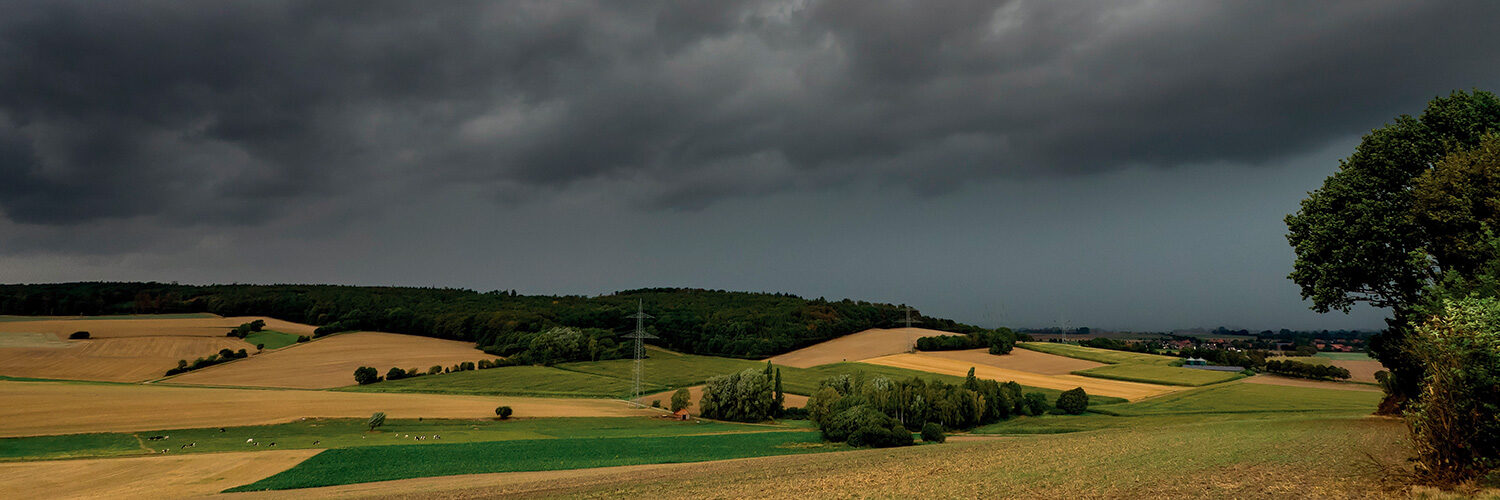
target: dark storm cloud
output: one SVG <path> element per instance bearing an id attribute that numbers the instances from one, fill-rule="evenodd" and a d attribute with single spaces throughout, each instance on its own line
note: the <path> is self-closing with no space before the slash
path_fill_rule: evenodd
<path id="1" fill-rule="evenodd" d="M 253 224 L 323 199 L 388 190 L 474 185 L 503 201 L 609 183 L 625 185 L 627 201 L 654 207 L 695 208 L 733 196 L 839 184 L 860 176 L 941 193 L 965 179 L 1095 172 L 1123 167 L 1270 161 L 1361 132 L 1442 92 L 1500 82 L 1492 54 L 1500 5 L 1492 2 L 943 2 L 814 1 L 810 2 L 273 2 L 8 2 L 0 26 L 0 213 L 18 223 L 60 225 L 127 217 L 159 218 L 163 224 Z"/>

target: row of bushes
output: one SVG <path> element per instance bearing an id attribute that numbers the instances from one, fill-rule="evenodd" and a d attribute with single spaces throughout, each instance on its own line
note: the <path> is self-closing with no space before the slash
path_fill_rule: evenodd
<path id="1" fill-rule="evenodd" d="M 449 367 L 434 365 L 424 371 L 418 368 L 402 369 L 398 367 L 392 367 L 382 378 L 376 368 L 372 367 L 361 366 L 354 371 L 354 379 L 360 385 L 367 385 L 386 380 L 398 380 L 420 376 L 495 368 L 516 365 L 516 361 L 500 358 L 492 360 L 481 360 L 477 362 L 462 362 Z"/>
<path id="2" fill-rule="evenodd" d="M 1266 372 L 1293 377 L 1315 379 L 1348 379 L 1351 375 L 1348 369 L 1336 366 L 1311 364 L 1294 361 L 1273 360 L 1266 362 L 1264 368 Z"/>
<path id="3" fill-rule="evenodd" d="M 1127 342 L 1119 340 L 1107 338 L 1091 338 L 1080 341 L 1079 345 L 1087 347 L 1120 351 L 1127 352 L 1135 352 L 1151 354 L 1158 354 L 1161 348 L 1160 342 Z"/>
<path id="4" fill-rule="evenodd" d="M 963 350 L 981 348 L 988 348 L 991 354 L 1008 354 L 1012 350 L 1017 339 L 1017 335 L 1008 328 L 1002 328 L 995 330 L 982 330 L 970 334 L 956 335 L 943 335 L 923 337 L 916 340 L 916 349 L 924 351 Z"/>
<path id="5" fill-rule="evenodd" d="M 180 360 L 177 367 L 167 371 L 165 375 L 170 376 L 230 361 L 236 359 L 240 359 L 250 356 L 245 349 L 241 349 L 236 352 L 226 348 L 220 350 L 218 354 L 212 355 L 205 358 L 199 358 L 191 363 L 185 360 Z"/>

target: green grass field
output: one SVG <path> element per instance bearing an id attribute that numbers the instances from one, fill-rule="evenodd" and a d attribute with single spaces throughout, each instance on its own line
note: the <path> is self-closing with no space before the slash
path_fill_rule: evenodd
<path id="1" fill-rule="evenodd" d="M 257 331 L 246 336 L 243 340 L 252 345 L 263 344 L 266 350 L 273 350 L 295 344 L 298 337 L 297 335 L 269 330 Z"/>
<path id="2" fill-rule="evenodd" d="M 1245 377 L 1238 372 L 1228 372 L 1157 365 L 1133 364 L 1115 364 L 1072 372 L 1074 374 L 1099 378 L 1158 384 L 1196 387 L 1230 381 Z"/>
<path id="3" fill-rule="evenodd" d="M 1368 353 L 1360 352 L 1320 352 L 1313 357 L 1320 357 L 1334 360 L 1349 361 L 1374 361 L 1375 359 L 1370 357 Z"/>
<path id="4" fill-rule="evenodd" d="M 677 421 L 644 417 L 579 417 L 496 420 L 408 419 L 391 420 L 373 432 L 369 432 L 364 419 L 312 419 L 276 425 L 229 427 L 222 433 L 218 428 L 174 429 L 127 433 L 108 433 L 8 438 L 0 439 L 0 461 L 32 460 L 137 455 L 168 450 L 168 454 L 320 448 L 336 448 L 404 444 L 425 446 L 450 443 L 551 439 L 646 437 L 763 432 L 804 428 L 799 425 L 779 426 L 706 421 Z M 153 436 L 169 436 L 161 440 L 148 440 Z M 425 440 L 416 441 L 415 436 L 428 436 Z M 249 439 L 260 443 L 257 447 Z"/>
<path id="5" fill-rule="evenodd" d="M 369 385 L 344 387 L 336 390 L 355 392 L 416 392 L 483 395 L 546 396 L 612 398 L 626 397 L 632 390 L 628 370 L 624 379 L 542 366 L 512 366 L 424 376 L 393 381 L 385 381 Z M 664 386 L 651 383 L 645 384 L 644 390 L 655 392 L 665 390 Z"/>
<path id="6" fill-rule="evenodd" d="M 1134 403 L 1106 405 L 1091 410 L 1129 416 L 1136 415 L 1276 412 L 1337 411 L 1372 413 L 1382 398 L 1382 393 L 1373 391 L 1359 391 L 1281 386 L 1245 383 L 1233 383 L 1206 387 L 1168 394 Z"/>
<path id="7" fill-rule="evenodd" d="M 423 477 L 502 472 L 560 470 L 641 464 L 693 462 L 749 457 L 833 451 L 849 447 L 821 443 L 818 433 L 801 431 L 689 436 L 586 438 L 422 445 L 396 445 L 327 450 L 290 469 L 251 484 L 229 489 L 225 492 L 299 488 Z"/>
<path id="8" fill-rule="evenodd" d="M 712 377 L 740 371 L 751 368 L 758 369 L 764 368 L 765 362 L 740 359 L 673 353 L 651 348 L 648 359 L 643 362 L 645 371 L 644 381 L 655 387 L 654 391 L 665 390 L 698 385 Z M 574 362 L 555 365 L 557 369 L 624 380 L 631 380 L 634 360 L 620 359 L 594 362 Z M 787 371 L 792 369 L 783 367 L 783 376 L 787 376 Z"/>
<path id="9" fill-rule="evenodd" d="M 1076 345 L 1045 342 L 1018 342 L 1016 346 L 1034 351 L 1109 364 L 1118 364 L 1129 363 L 1155 365 L 1171 365 L 1180 362 L 1179 358 L 1168 356 L 1084 347 Z"/>

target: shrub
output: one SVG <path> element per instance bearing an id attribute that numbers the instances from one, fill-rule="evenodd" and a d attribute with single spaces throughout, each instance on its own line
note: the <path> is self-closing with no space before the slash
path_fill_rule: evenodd
<path id="1" fill-rule="evenodd" d="M 79 331 L 72 333 L 69 337 L 69 339 L 76 340 L 80 340 L 89 339 L 91 334 L 87 331 Z"/>
<path id="2" fill-rule="evenodd" d="M 844 410 L 829 418 L 829 424 L 822 429 L 824 439 L 834 442 L 846 442 L 853 446 L 888 447 L 910 445 L 913 441 L 911 434 L 896 420 L 866 404 L 861 404 Z"/>
<path id="3" fill-rule="evenodd" d="M 360 385 L 366 385 L 375 383 L 380 381 L 380 377 L 377 370 L 373 367 L 362 367 L 357 368 L 354 372 L 354 377 L 356 382 Z"/>
<path id="4" fill-rule="evenodd" d="M 257 343 L 256 346 L 258 351 L 263 351 L 265 347 L 265 343 Z"/>
<path id="5" fill-rule="evenodd" d="M 432 375 L 439 374 L 443 372 L 443 367 L 440 365 L 434 365 L 428 369 L 427 374 Z"/>
<path id="6" fill-rule="evenodd" d="M 377 427 L 381 426 L 385 423 L 386 415 L 384 412 L 376 412 L 368 419 L 367 423 L 369 430 L 373 431 Z"/>
<path id="7" fill-rule="evenodd" d="M 513 411 L 511 407 L 507 406 L 500 406 L 495 409 L 495 414 L 501 419 L 507 419 L 511 416 Z"/>
<path id="8" fill-rule="evenodd" d="M 1056 407 L 1064 412 L 1068 414 L 1075 415 L 1082 414 L 1087 409 L 1088 401 L 1086 392 L 1080 387 L 1066 391 L 1059 395 L 1056 402 Z"/>
<path id="9" fill-rule="evenodd" d="M 686 408 L 691 405 L 690 396 L 690 390 L 683 388 L 674 392 L 670 400 L 670 409 L 673 413 Z"/>
<path id="10" fill-rule="evenodd" d="M 661 400 L 657 399 L 653 399 L 650 405 L 653 408 L 661 408 Z"/>
<path id="11" fill-rule="evenodd" d="M 922 440 L 925 442 L 936 443 L 940 443 L 944 442 L 946 438 L 940 425 L 932 422 L 928 422 L 922 426 L 921 433 Z"/>
<path id="12" fill-rule="evenodd" d="M 808 411 L 802 407 L 789 407 L 783 409 L 780 418 L 788 420 L 805 420 L 809 419 Z"/>
<path id="13" fill-rule="evenodd" d="M 1029 416 L 1036 416 L 1045 413 L 1049 410 L 1049 405 L 1045 394 L 1034 392 L 1024 394 L 1023 409 L 1023 413 Z"/>
<path id="14" fill-rule="evenodd" d="M 300 343 L 304 343 L 309 341 L 312 339 L 308 336 L 302 335 L 304 336 L 298 336 L 296 342 Z"/>
<path id="15" fill-rule="evenodd" d="M 1409 406 L 1406 418 L 1410 427 L 1418 462 L 1418 473 L 1427 479 L 1440 482 L 1457 482 L 1482 475 L 1500 466 L 1500 299 L 1466 297 L 1443 302 L 1442 311 L 1417 328 L 1410 350 L 1427 372 L 1421 382 L 1421 397 Z M 1389 383 L 1390 376 L 1383 376 L 1382 383 Z"/>
<path id="16" fill-rule="evenodd" d="M 407 378 L 407 374 L 404 370 L 397 367 L 392 367 L 385 376 L 386 380 L 399 380 Z"/>

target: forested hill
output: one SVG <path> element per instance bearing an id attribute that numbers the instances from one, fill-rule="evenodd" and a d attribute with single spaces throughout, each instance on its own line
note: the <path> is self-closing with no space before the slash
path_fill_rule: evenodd
<path id="1" fill-rule="evenodd" d="M 314 285 L 220 285 L 198 286 L 152 283 L 87 283 L 0 285 L 0 315 L 83 315 L 206 312 L 223 315 L 263 315 L 338 329 L 376 330 L 471 341 L 496 352 L 521 350 L 534 334 L 555 325 L 589 329 L 603 341 L 632 328 L 637 299 L 655 319 L 647 321 L 648 330 L 662 338 L 652 342 L 667 348 L 700 354 L 755 358 L 773 355 L 870 328 L 896 326 L 905 316 L 900 306 L 848 300 L 803 299 L 794 295 L 666 288 L 632 290 L 599 297 L 522 295 L 504 291 L 478 292 L 464 289 Z M 978 328 L 948 320 L 917 315 L 922 327 L 967 333 Z"/>

